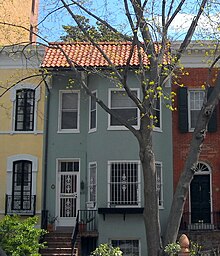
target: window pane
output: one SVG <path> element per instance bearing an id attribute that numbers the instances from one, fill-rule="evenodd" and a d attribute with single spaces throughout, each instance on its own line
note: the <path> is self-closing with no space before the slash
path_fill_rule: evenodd
<path id="1" fill-rule="evenodd" d="M 136 125 L 138 124 L 137 115 L 137 109 L 113 109 L 113 111 L 117 113 L 120 116 L 127 121 L 132 125 Z M 117 119 L 112 116 L 111 117 L 111 125 L 118 126 L 122 124 L 117 120 Z"/>
<path id="2" fill-rule="evenodd" d="M 35 91 L 30 89 L 24 89 L 22 90 L 18 90 L 16 93 L 16 108 L 15 115 L 16 113 L 15 120 L 15 130 L 18 131 L 30 131 L 34 129 L 34 115 L 35 95 Z"/>
<path id="3" fill-rule="evenodd" d="M 77 129 L 77 119 L 78 117 L 77 112 L 63 112 L 62 115 L 62 121 L 61 128 L 64 129 Z"/>
<path id="4" fill-rule="evenodd" d="M 63 93 L 62 96 L 62 109 L 72 109 L 76 110 L 78 107 L 78 94 L 76 93 Z"/>
<path id="5" fill-rule="evenodd" d="M 111 104 L 112 108 L 117 107 L 115 108 L 120 107 L 135 107 L 135 103 L 127 96 L 126 92 L 122 91 L 112 91 L 111 94 Z M 131 91 L 136 95 L 137 97 L 137 93 L 136 91 Z"/>
<path id="6" fill-rule="evenodd" d="M 204 95 L 205 95 L 204 91 L 200 91 L 196 90 L 198 91 L 189 91 L 190 97 L 190 101 L 189 105 L 190 111 L 190 128 L 195 128 L 198 116 L 200 111 L 203 104 Z"/>

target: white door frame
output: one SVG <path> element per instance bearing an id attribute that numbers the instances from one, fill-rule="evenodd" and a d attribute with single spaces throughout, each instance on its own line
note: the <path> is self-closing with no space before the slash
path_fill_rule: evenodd
<path id="1" fill-rule="evenodd" d="M 76 211 L 76 216 L 77 216 L 78 211 L 80 208 L 80 159 L 78 158 L 57 158 L 56 161 L 56 200 L 56 205 L 55 207 L 57 219 L 56 224 L 56 226 L 71 226 L 71 227 L 75 225 L 74 220 L 74 218 L 71 218 L 70 222 L 68 224 L 68 220 L 66 221 L 63 220 L 59 218 L 60 200 L 60 184 L 59 180 L 60 176 L 59 168 L 59 164 L 61 161 L 64 162 L 78 162 L 79 164 L 79 171 L 74 171 L 70 173 L 78 175 L 77 176 L 77 192 Z M 75 218 L 76 221 L 76 217 L 75 216 Z"/>

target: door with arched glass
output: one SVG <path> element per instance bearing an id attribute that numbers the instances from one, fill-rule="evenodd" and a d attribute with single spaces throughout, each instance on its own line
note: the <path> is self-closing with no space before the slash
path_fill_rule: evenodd
<path id="1" fill-rule="evenodd" d="M 206 164 L 202 163 L 198 163 L 196 174 L 195 174 L 190 186 L 190 197 L 191 219 L 191 223 L 211 223 L 211 197 L 210 176 L 210 169 Z"/>

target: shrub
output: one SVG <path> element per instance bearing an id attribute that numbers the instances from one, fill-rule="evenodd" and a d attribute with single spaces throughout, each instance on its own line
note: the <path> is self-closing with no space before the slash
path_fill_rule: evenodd
<path id="1" fill-rule="evenodd" d="M 40 248 L 46 247 L 44 243 L 40 243 L 39 241 L 42 235 L 46 233 L 46 231 L 42 229 L 39 229 L 35 227 L 37 223 L 38 217 L 30 217 L 26 219 L 22 220 L 18 216 L 14 215 L 15 216 L 5 216 L 0 222 L 0 247 L 5 251 L 8 256 L 36 256 L 40 255 L 38 252 Z"/>
<path id="2" fill-rule="evenodd" d="M 92 252 L 92 255 L 95 256 L 122 256 L 122 252 L 119 247 L 113 247 L 112 245 L 108 244 L 100 244 L 98 248 L 96 248 L 96 250 Z"/>

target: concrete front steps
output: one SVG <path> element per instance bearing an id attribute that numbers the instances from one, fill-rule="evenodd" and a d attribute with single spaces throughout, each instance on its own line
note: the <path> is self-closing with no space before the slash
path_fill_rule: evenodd
<path id="1" fill-rule="evenodd" d="M 53 231 L 45 235 L 44 240 L 46 243 L 47 241 L 47 247 L 43 249 L 40 250 L 41 255 L 44 256 L 71 256 L 72 249 L 71 240 L 72 233 L 68 232 Z M 78 256 L 77 249 L 74 250 L 75 254 L 73 255 Z"/>

